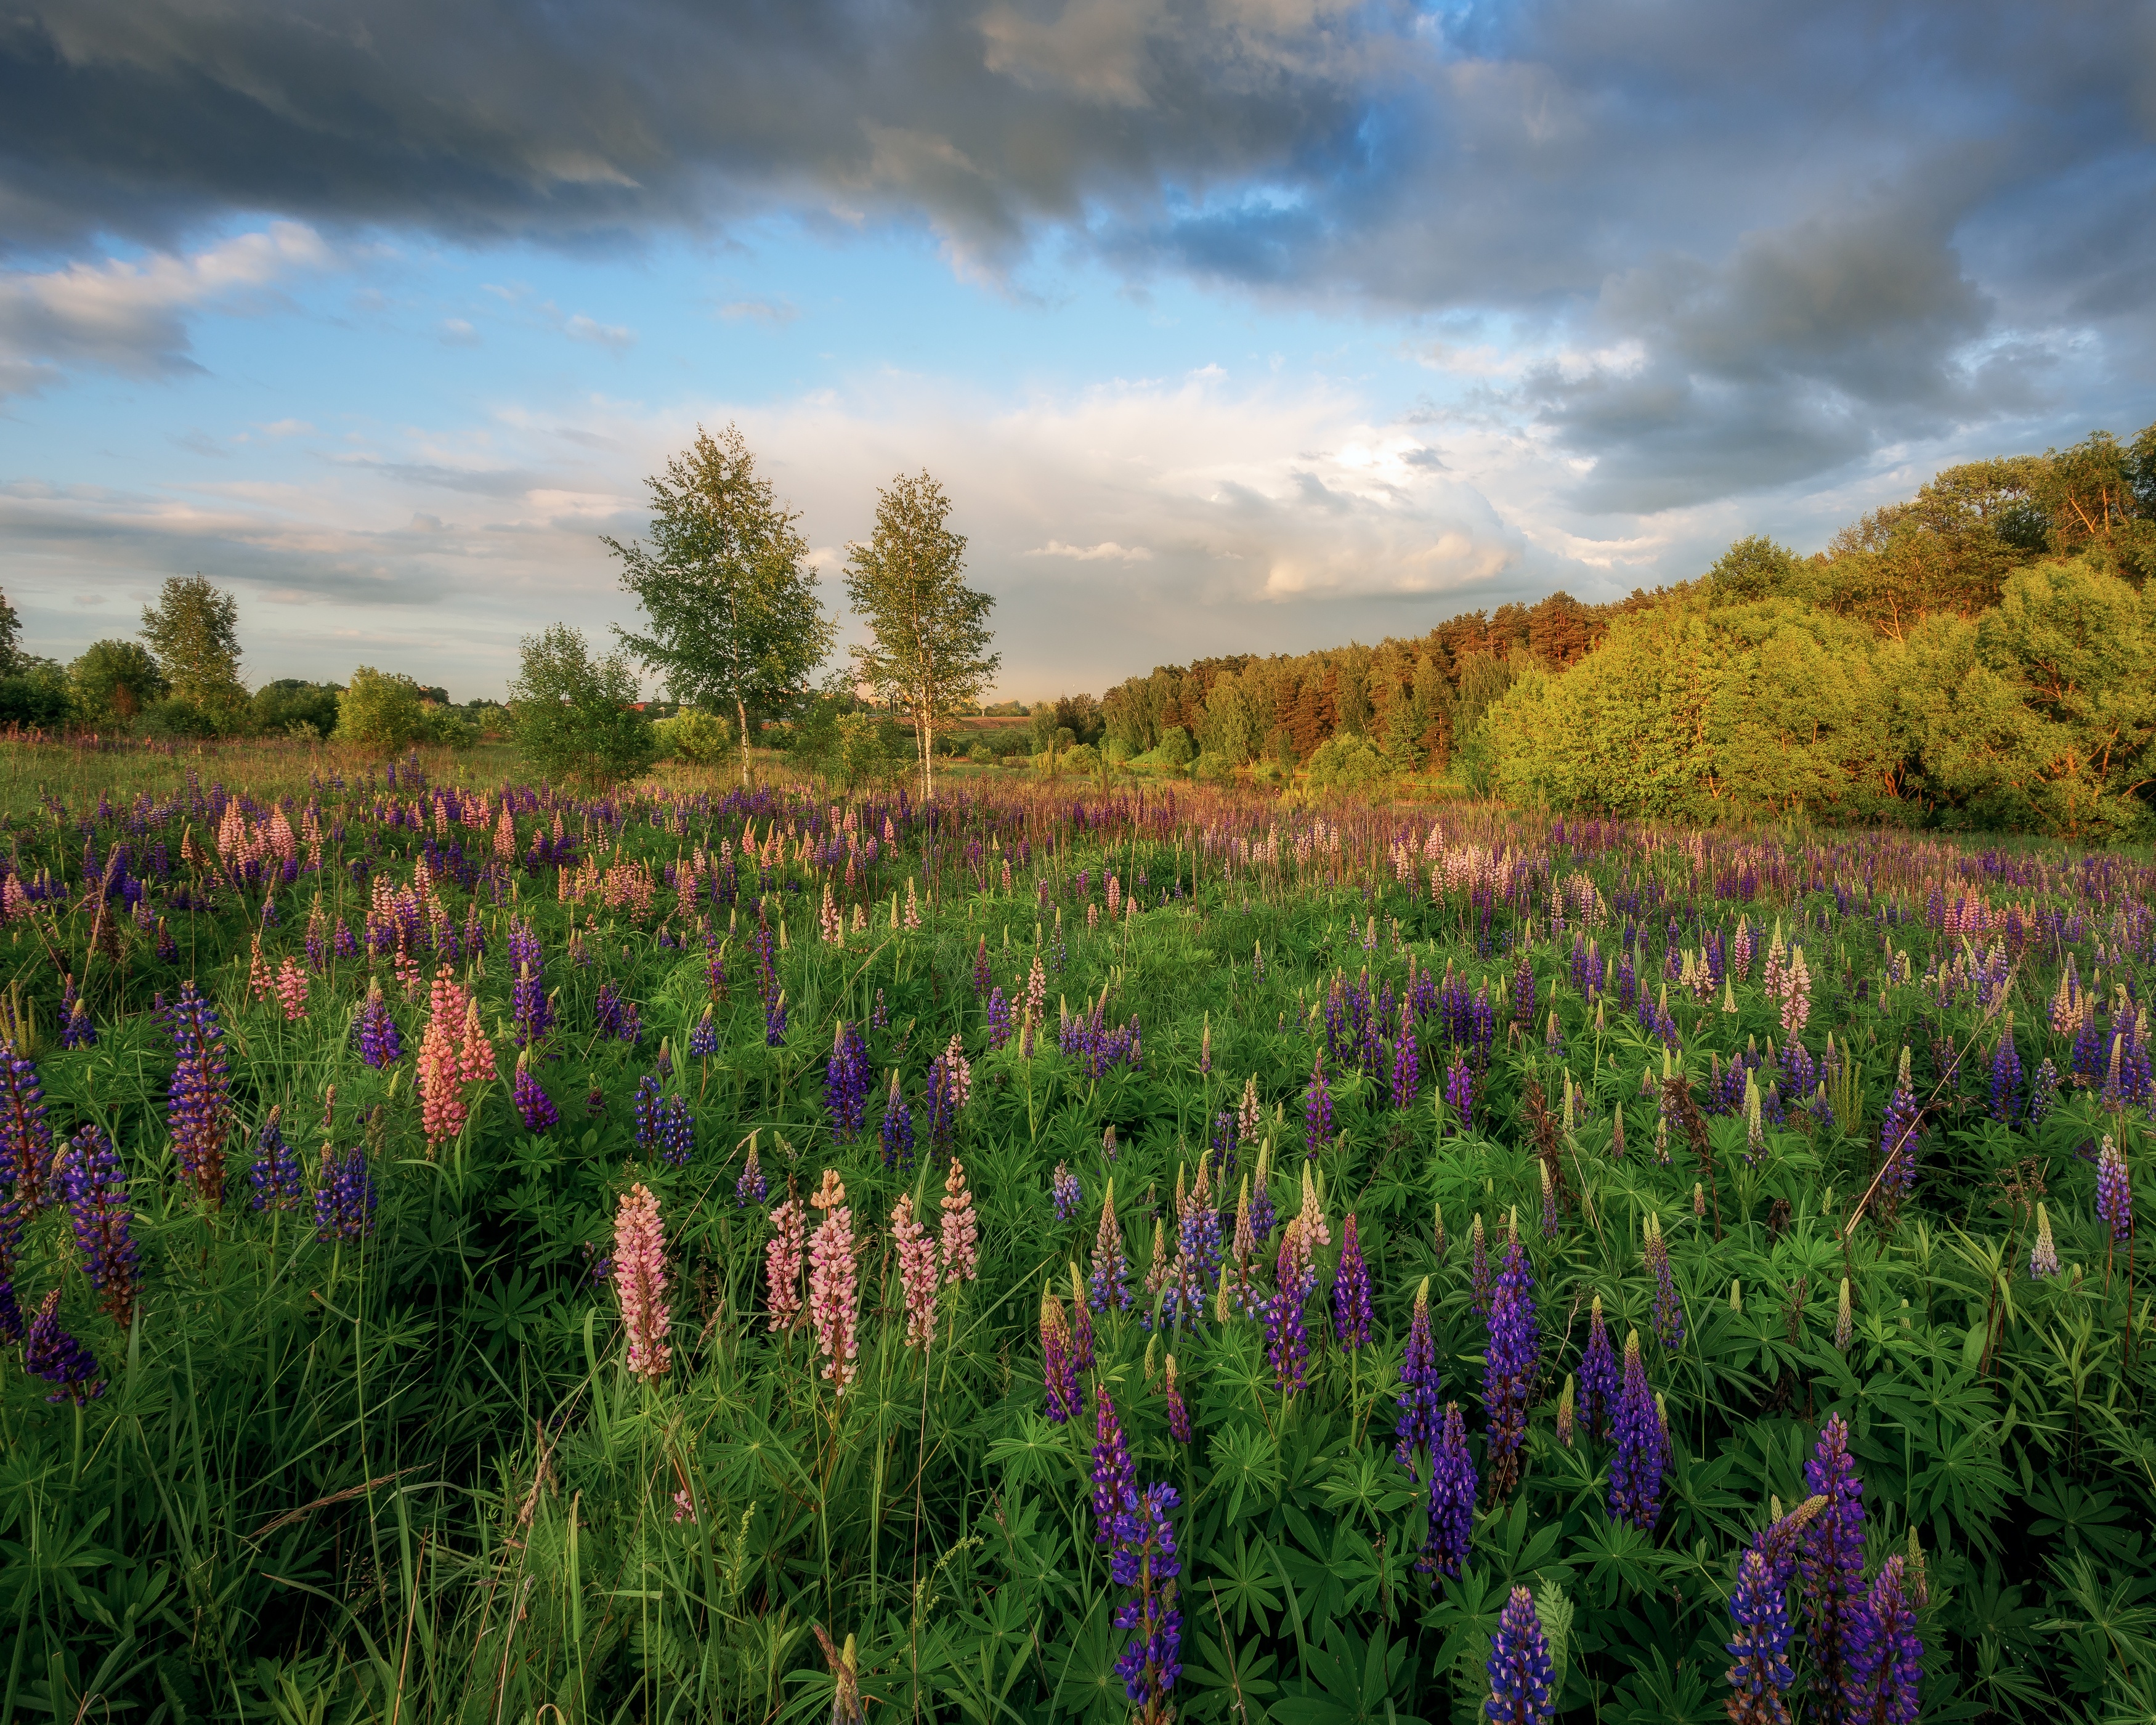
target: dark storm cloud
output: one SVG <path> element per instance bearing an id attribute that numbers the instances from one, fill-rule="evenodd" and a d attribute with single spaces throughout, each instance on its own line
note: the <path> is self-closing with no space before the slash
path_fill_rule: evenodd
<path id="1" fill-rule="evenodd" d="M 233 212 L 577 246 L 617 245 L 663 229 L 711 230 L 775 208 L 828 221 L 927 220 L 968 271 L 1004 275 L 1059 230 L 1140 279 L 1166 269 L 1271 295 L 1431 313 L 1496 314 L 1532 340 L 1628 356 L 1550 368 L 1517 398 L 1595 464 L 1586 501 L 1639 510 L 1830 471 L 1889 439 L 1981 422 L 2030 399 L 2048 328 L 2092 330 L 2125 372 L 2150 363 L 2146 208 L 2156 183 L 2156 13 L 2126 0 L 2041 8 L 1997 0 L 1893 6 L 1775 0 L 1547 0 L 1419 8 L 1385 0 L 798 0 L 782 5 L 624 0 L 598 8 L 486 0 L 357 0 L 333 11 L 260 0 L 21 0 L 0 26 L 0 247 L 65 256 L 110 234 L 167 244 Z M 0 362 L 0 390 L 42 388 L 67 342 L 41 342 L 20 306 Z M 136 335 L 145 370 L 185 364 L 177 309 L 146 308 Z"/>

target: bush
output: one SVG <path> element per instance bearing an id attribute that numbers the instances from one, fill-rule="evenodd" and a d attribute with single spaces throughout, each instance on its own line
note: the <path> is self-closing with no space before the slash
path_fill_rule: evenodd
<path id="1" fill-rule="evenodd" d="M 1191 768 L 1193 778 L 1201 782 L 1225 785 L 1233 784 L 1237 777 L 1235 762 L 1225 752 L 1205 752 L 1199 754 Z"/>
<path id="2" fill-rule="evenodd" d="M 1167 727 L 1155 752 L 1166 764 L 1178 768 L 1187 765 L 1194 758 L 1197 752 L 1188 730 L 1180 726 Z"/>
<path id="3" fill-rule="evenodd" d="M 967 758 L 974 764 L 983 765 L 992 764 L 997 757 L 984 741 L 976 741 L 967 752 Z"/>
<path id="4" fill-rule="evenodd" d="M 684 709 L 677 716 L 658 722 L 654 727 L 660 743 L 673 757 L 697 766 L 715 766 L 731 759 L 733 753 L 732 725 L 721 717 L 695 709 Z"/>
<path id="5" fill-rule="evenodd" d="M 147 650 L 138 643 L 124 640 L 102 640 L 95 643 L 69 667 L 69 679 L 78 723 L 98 728 L 126 724 L 138 718 L 147 707 L 169 693 L 168 686 Z"/>
<path id="6" fill-rule="evenodd" d="M 136 727 L 141 734 L 150 737 L 171 740 L 200 740 L 218 737 L 220 728 L 217 716 L 182 699 L 169 698 L 151 704 L 143 712 Z"/>
<path id="7" fill-rule="evenodd" d="M 659 746 L 653 726 L 633 708 L 638 688 L 626 658 L 619 653 L 595 658 L 578 630 L 559 623 L 522 641 L 520 674 L 511 686 L 510 708 L 516 741 L 528 761 L 543 774 L 602 785 L 644 772 L 657 757 Z"/>
<path id="8" fill-rule="evenodd" d="M 460 749 L 474 747 L 480 739 L 478 725 L 467 720 L 453 707 L 429 703 L 422 709 L 418 741 L 434 746 Z"/>
<path id="9" fill-rule="evenodd" d="M 285 678 L 266 685 L 254 694 L 249 706 L 249 728 L 262 734 L 330 736 L 337 729 L 341 691 L 336 686 Z"/>
<path id="10" fill-rule="evenodd" d="M 339 704 L 335 739 L 382 756 L 399 754 L 421 738 L 425 724 L 420 688 L 411 677 L 357 666 Z"/>
<path id="11" fill-rule="evenodd" d="M 1389 791 L 1395 776 L 1393 764 L 1363 736 L 1336 736 L 1318 747 L 1308 763 L 1308 789 L 1313 797 L 1336 793 L 1373 794 Z"/>
<path id="12" fill-rule="evenodd" d="M 53 730 L 66 724 L 72 707 L 69 686 L 56 666 L 42 661 L 14 675 L 0 678 L 0 724 L 16 724 Z"/>

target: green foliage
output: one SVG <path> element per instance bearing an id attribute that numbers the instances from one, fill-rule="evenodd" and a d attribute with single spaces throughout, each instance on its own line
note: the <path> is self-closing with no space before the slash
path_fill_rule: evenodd
<path id="1" fill-rule="evenodd" d="M 63 727 L 70 718 L 73 705 L 69 682 L 56 665 L 17 653 L 14 656 L 13 673 L 0 679 L 0 725 L 18 725 L 49 730 Z"/>
<path id="2" fill-rule="evenodd" d="M 654 727 L 661 747 L 674 757 L 697 765 L 716 766 L 731 759 L 735 751 L 732 728 L 725 718 L 690 708 L 668 720 L 657 721 Z"/>
<path id="3" fill-rule="evenodd" d="M 638 685 L 624 655 L 593 655 L 580 630 L 558 623 L 521 641 L 520 673 L 511 686 L 510 710 L 515 739 L 524 757 L 541 773 L 592 785 L 605 785 L 641 773 L 658 757 L 659 742 L 650 723 L 634 709 Z"/>
<path id="4" fill-rule="evenodd" d="M 341 689 L 338 685 L 311 683 L 295 679 L 280 679 L 257 690 L 249 706 L 249 728 L 256 733 L 316 739 L 329 737 L 337 728 Z"/>
<path id="5" fill-rule="evenodd" d="M 199 576 L 168 578 L 163 583 L 157 604 L 144 608 L 142 634 L 173 698 L 228 724 L 245 706 L 249 697 L 239 676 L 241 653 L 237 637 L 239 612 L 236 598 Z"/>
<path id="6" fill-rule="evenodd" d="M 1764 536 L 1754 536 L 1736 541 L 1708 572 L 1706 580 L 1716 603 L 1742 603 L 1786 596 L 1797 590 L 1801 582 L 1801 565 L 1793 552 Z"/>
<path id="7" fill-rule="evenodd" d="M 1313 754 L 1306 764 L 1306 785 L 1313 796 L 1342 794 L 1362 796 L 1380 794 L 1390 786 L 1396 772 L 1393 763 L 1363 735 L 1341 735 L 1327 740 Z"/>
<path id="8" fill-rule="evenodd" d="M 167 694 L 167 685 L 147 650 L 138 643 L 123 640 L 95 641 L 68 667 L 68 679 L 77 722 L 90 728 L 126 725 L 140 716 L 146 708 Z"/>
<path id="9" fill-rule="evenodd" d="M 730 425 L 716 440 L 700 428 L 695 444 L 648 482 L 652 498 L 651 546 L 602 540 L 622 562 L 621 583 L 635 595 L 650 621 L 647 631 L 622 636 L 646 665 L 663 672 L 674 699 L 709 710 L 732 708 L 742 737 L 752 736 L 752 721 L 790 716 L 808 696 L 811 677 L 836 643 L 836 626 L 823 609 L 795 516 L 778 504 L 772 484 L 757 475 L 752 454 L 738 428 Z"/>
<path id="10" fill-rule="evenodd" d="M 1154 752 L 1158 759 L 1170 767 L 1179 768 L 1186 766 L 1194 758 L 1197 750 L 1188 732 L 1180 726 L 1171 726 L 1164 732 Z"/>
<path id="11" fill-rule="evenodd" d="M 419 686 L 410 676 L 357 666 L 339 701 L 335 740 L 356 746 L 378 756 L 394 756 L 408 749 L 424 734 L 426 721 Z"/>

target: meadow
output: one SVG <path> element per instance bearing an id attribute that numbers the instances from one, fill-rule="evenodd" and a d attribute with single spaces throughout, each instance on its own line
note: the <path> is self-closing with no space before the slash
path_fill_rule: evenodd
<path id="1" fill-rule="evenodd" d="M 377 762 L 288 744 L 211 753 L 0 747 L 7 829 L 0 1241 L 0 1718 L 287 1721 L 1031 1720 L 2123 1720 L 2156 1717 L 2148 1266 L 2135 1260 L 2152 1094 L 2144 990 L 2156 947 L 2156 870 L 2139 855 L 1881 831 L 1702 829 L 1518 815 L 1490 804 L 1288 806 L 1228 788 L 956 778 L 937 799 L 669 773 L 601 793 L 529 781 L 506 751 Z"/>

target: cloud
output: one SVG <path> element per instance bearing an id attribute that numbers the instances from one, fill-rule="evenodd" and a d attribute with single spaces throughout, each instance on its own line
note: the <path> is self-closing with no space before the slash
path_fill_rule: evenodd
<path id="1" fill-rule="evenodd" d="M 625 326 L 603 324 L 583 314 L 577 314 L 568 318 L 562 326 L 562 332 L 571 339 L 602 347 L 619 355 L 634 345 L 637 340 L 636 331 Z"/>
<path id="2" fill-rule="evenodd" d="M 1153 555 L 1150 548 L 1142 546 L 1127 548 L 1111 541 L 1085 547 L 1070 546 L 1056 540 L 1051 540 L 1044 545 L 1029 550 L 1023 554 L 1029 557 L 1047 557 L 1065 558 L 1080 562 L 1114 560 L 1127 563 L 1151 560 Z"/>
<path id="3" fill-rule="evenodd" d="M 799 316 L 799 309 L 789 301 L 760 299 L 748 299 L 721 304 L 717 309 L 717 314 L 721 320 L 730 322 L 752 321 L 778 326 L 794 321 Z"/>
<path id="4" fill-rule="evenodd" d="M 449 318 L 442 321 L 438 328 L 438 338 L 446 346 L 475 347 L 480 344 L 480 335 L 472 322 L 461 318 Z"/>

